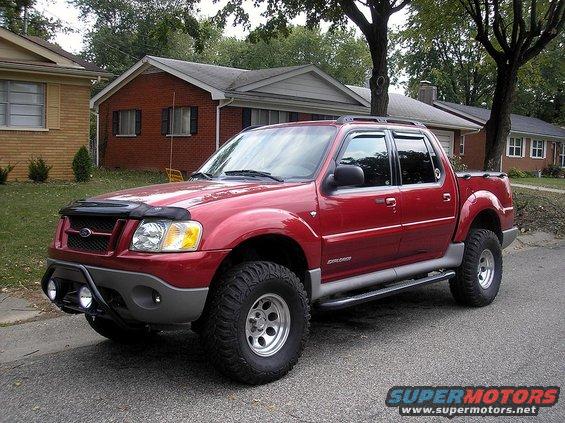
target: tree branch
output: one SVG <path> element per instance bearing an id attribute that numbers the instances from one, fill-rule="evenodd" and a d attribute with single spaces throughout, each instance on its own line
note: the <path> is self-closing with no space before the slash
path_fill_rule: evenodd
<path id="1" fill-rule="evenodd" d="M 368 41 L 374 37 L 371 30 L 371 26 L 367 19 L 354 2 L 353 0 L 338 0 L 342 8 L 346 15 L 358 26 L 365 36 Z"/>

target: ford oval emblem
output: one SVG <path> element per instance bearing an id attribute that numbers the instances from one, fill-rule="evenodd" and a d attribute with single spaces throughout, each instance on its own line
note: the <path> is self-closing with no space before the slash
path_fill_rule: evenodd
<path id="1" fill-rule="evenodd" d="M 92 234 L 92 230 L 91 230 L 88 228 L 83 228 L 79 230 L 79 235 L 84 238 L 90 237 Z"/>

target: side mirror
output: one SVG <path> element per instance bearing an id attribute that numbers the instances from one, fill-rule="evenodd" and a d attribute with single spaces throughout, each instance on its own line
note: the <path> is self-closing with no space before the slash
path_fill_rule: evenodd
<path id="1" fill-rule="evenodd" d="M 356 186 L 364 184 L 364 172 L 361 167 L 354 165 L 338 165 L 334 171 L 332 184 L 337 187 L 342 186 Z"/>

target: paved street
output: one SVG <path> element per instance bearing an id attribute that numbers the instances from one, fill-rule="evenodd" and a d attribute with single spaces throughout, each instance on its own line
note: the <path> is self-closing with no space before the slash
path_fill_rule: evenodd
<path id="1" fill-rule="evenodd" d="M 312 324 L 310 341 L 299 363 L 291 374 L 281 381 L 258 387 L 241 386 L 225 380 L 209 366 L 196 335 L 188 331 L 160 336 L 158 342 L 142 347 L 117 346 L 93 334 L 81 315 L 0 328 L 0 422 L 53 421 L 243 421 L 401 421 L 396 409 L 387 409 L 384 404 L 386 392 L 392 385 L 512 385 L 560 385 L 565 379 L 565 242 L 559 246 L 538 248 L 515 252 L 506 257 L 503 286 L 495 303 L 484 309 L 467 309 L 455 305 L 445 283 L 329 315 L 316 314 Z M 541 409 L 537 421 L 565 421 L 565 397 L 554 408 Z M 409 421 L 428 421 L 428 418 L 413 418 Z"/>

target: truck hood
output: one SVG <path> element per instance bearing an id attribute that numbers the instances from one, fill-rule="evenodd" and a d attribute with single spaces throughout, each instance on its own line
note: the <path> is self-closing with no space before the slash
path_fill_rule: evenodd
<path id="1" fill-rule="evenodd" d="M 271 191 L 275 191 L 298 185 L 300 183 L 271 183 L 243 181 L 211 181 L 200 180 L 194 181 L 153 185 L 114 192 L 94 197 L 89 200 L 112 200 L 143 203 L 153 206 L 172 206 L 186 208 L 218 200 Z"/>

